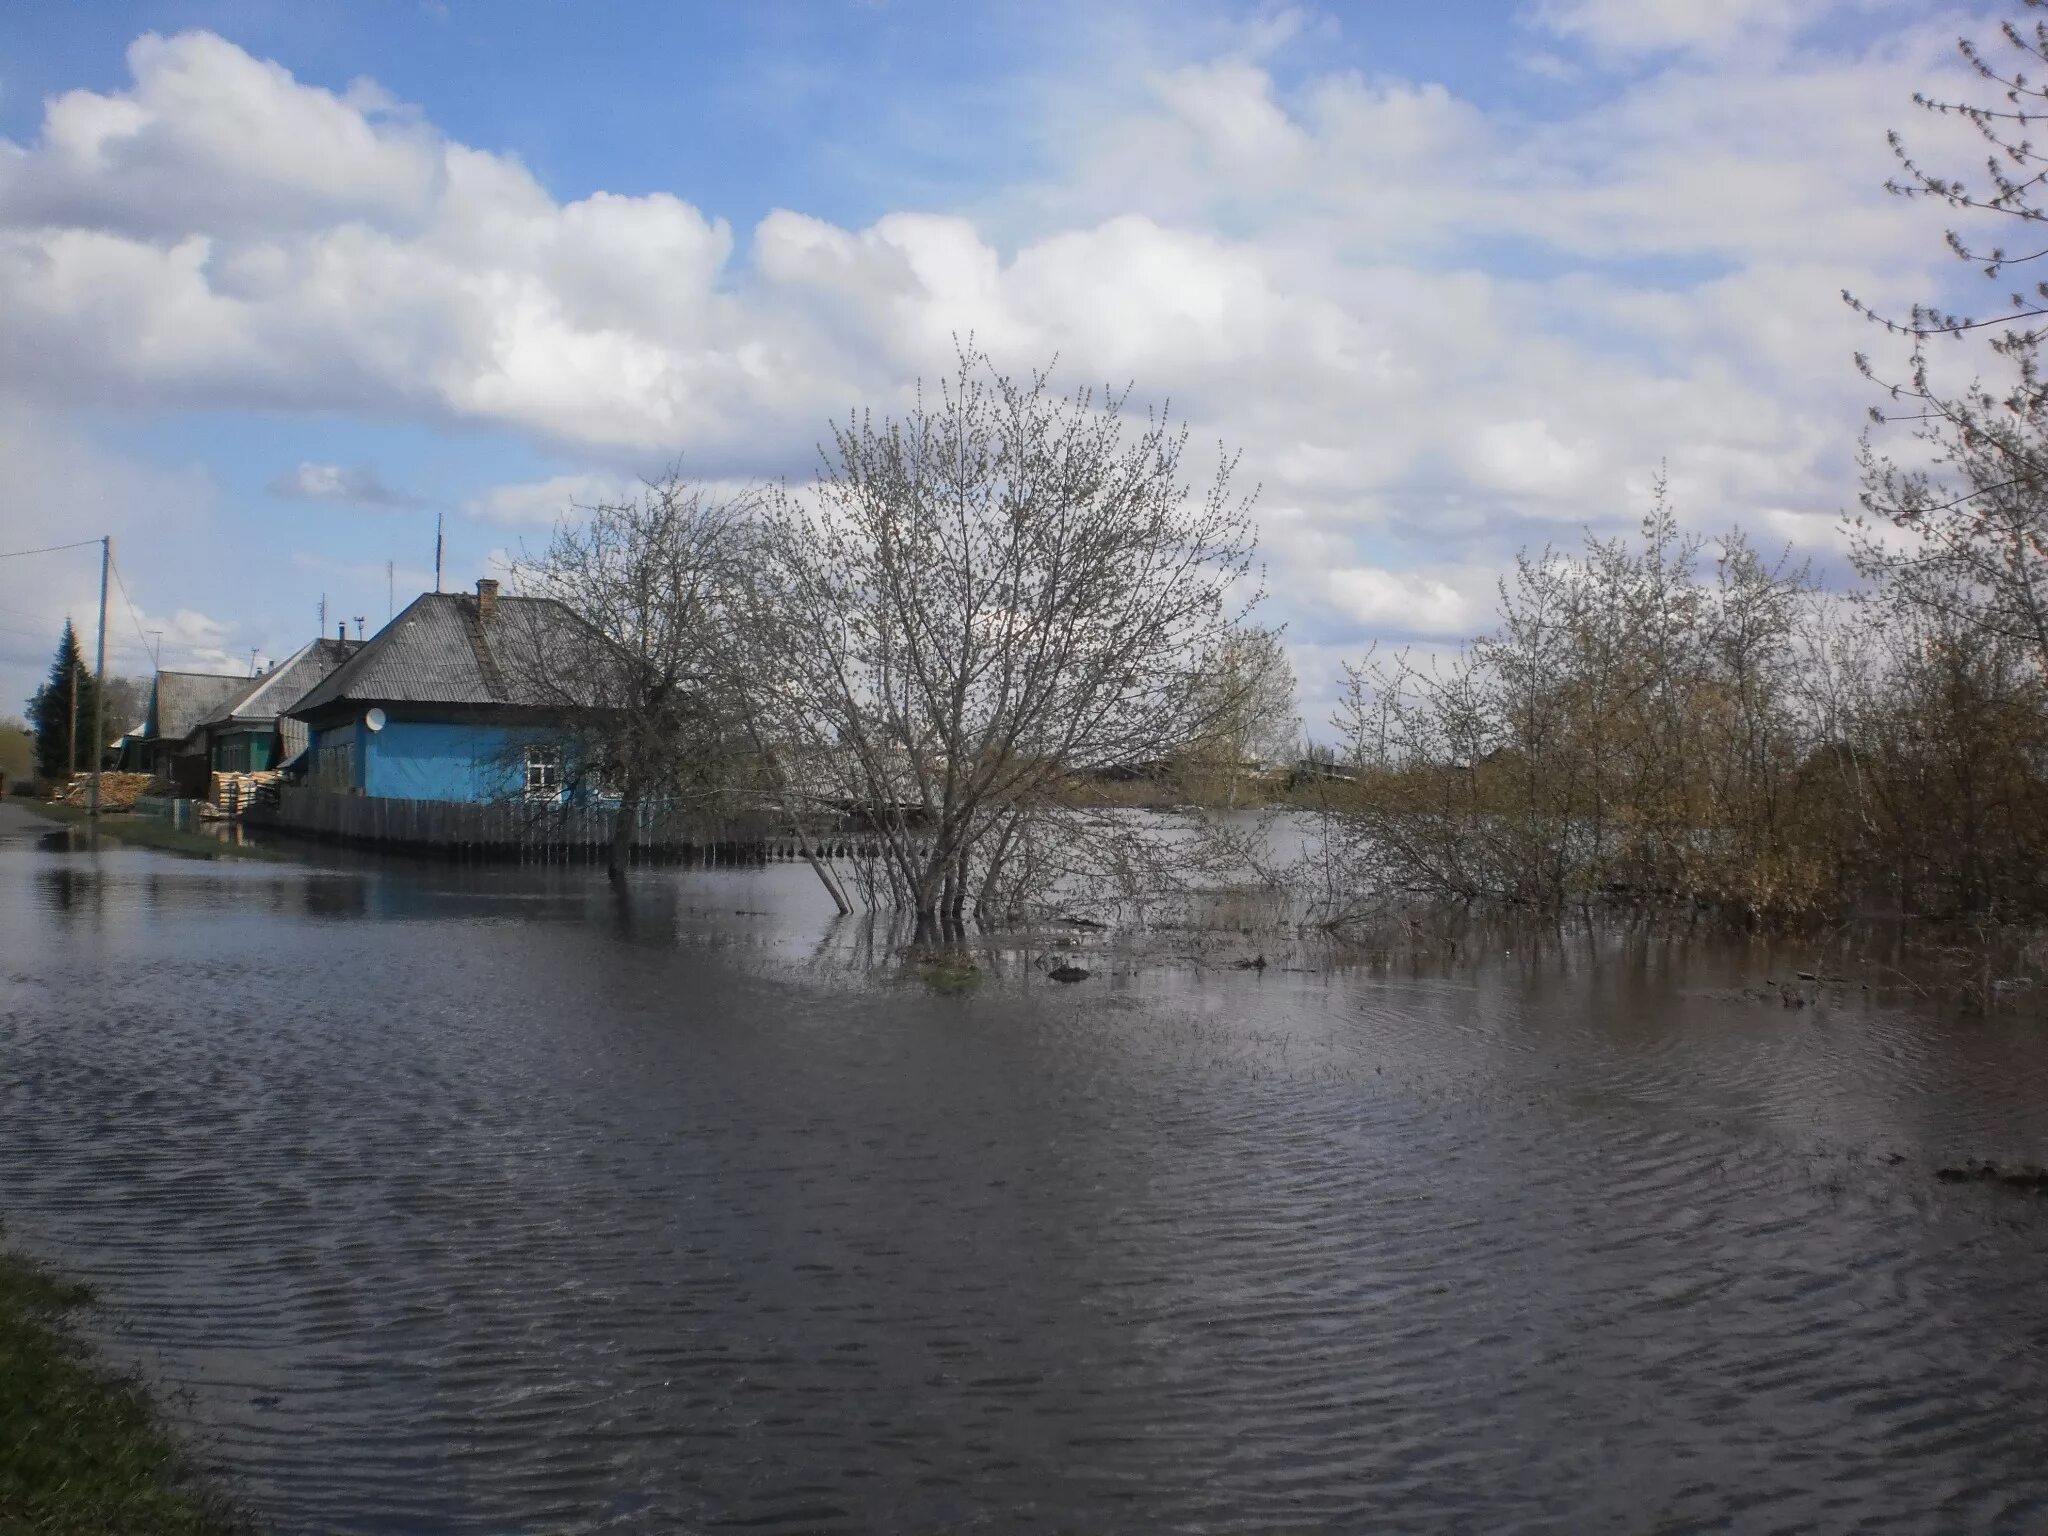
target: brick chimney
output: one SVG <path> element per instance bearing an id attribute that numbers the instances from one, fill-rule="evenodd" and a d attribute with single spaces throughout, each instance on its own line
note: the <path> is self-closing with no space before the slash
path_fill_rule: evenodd
<path id="1" fill-rule="evenodd" d="M 477 612 L 480 621 L 489 621 L 493 615 L 499 591 L 499 581 L 489 578 L 479 578 L 476 583 Z"/>

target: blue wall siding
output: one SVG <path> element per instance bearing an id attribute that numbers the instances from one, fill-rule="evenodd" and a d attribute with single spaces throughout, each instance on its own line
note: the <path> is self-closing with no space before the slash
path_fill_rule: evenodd
<path id="1" fill-rule="evenodd" d="M 396 799 L 487 802 L 518 794 L 525 787 L 520 742 L 538 734 L 529 728 L 483 723 L 390 719 L 381 730 L 371 733 L 359 718 L 311 731 L 311 782 L 322 787 Z"/>
<path id="2" fill-rule="evenodd" d="M 367 734 L 359 718 L 309 730 L 309 781 L 319 787 L 332 790 L 362 790 L 364 768 L 363 741 Z"/>
<path id="3" fill-rule="evenodd" d="M 514 753 L 521 733 L 513 728 L 495 725 L 393 720 L 379 732 L 367 733 L 364 790 L 368 795 L 407 799 L 482 801 L 499 799 L 523 787 L 523 772 Z"/>

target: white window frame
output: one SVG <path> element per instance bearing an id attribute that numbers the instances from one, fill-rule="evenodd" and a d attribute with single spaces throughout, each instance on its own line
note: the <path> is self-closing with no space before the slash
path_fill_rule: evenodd
<path id="1" fill-rule="evenodd" d="M 524 755 L 524 792 L 527 799 L 537 801 L 555 801 L 560 799 L 563 791 L 562 755 L 558 748 L 535 744 L 527 746 Z"/>

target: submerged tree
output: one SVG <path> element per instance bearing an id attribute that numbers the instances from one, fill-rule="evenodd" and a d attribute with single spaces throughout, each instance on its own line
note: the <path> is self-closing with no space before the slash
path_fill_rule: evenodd
<path id="1" fill-rule="evenodd" d="M 1524 554 L 1500 589 L 1499 626 L 1443 666 L 1421 666 L 1400 655 L 1351 667 L 1340 721 L 1364 791 L 1343 852 L 1356 892 L 1494 899 L 1549 907 L 1610 895 L 1657 900 L 1710 898 L 1755 907 L 1800 907 L 1815 894 L 1792 835 L 1787 785 L 1810 741 L 1792 662 L 1809 583 L 1805 569 L 1764 561 L 1737 532 L 1714 544 L 1681 530 L 1661 495 L 1637 542 L 1589 538 L 1582 554 Z"/>
<path id="2" fill-rule="evenodd" d="M 564 788 L 616 802 L 607 866 L 614 878 L 622 877 L 643 809 L 665 814 L 722 801 L 733 784 L 738 725 L 729 704 L 732 600 L 742 583 L 753 497 L 715 495 L 671 472 L 628 499 L 587 508 L 557 528 L 546 551 L 514 568 L 522 596 L 553 601 L 523 608 L 503 634 L 526 695 L 549 707 L 545 747 L 556 754 Z"/>
<path id="3" fill-rule="evenodd" d="M 1146 852 L 1107 817 L 1085 822 L 1064 793 L 1076 775 L 1163 758 L 1186 738 L 1204 663 L 1222 649 L 1251 600 L 1232 601 L 1251 570 L 1250 498 L 1233 494 L 1229 457 L 1197 488 L 1184 471 L 1187 434 L 1153 413 L 1135 421 L 1123 395 L 1055 394 L 1045 373 L 1015 378 L 968 350 L 953 377 L 900 421 L 857 416 L 837 428 L 818 483 L 770 496 L 750 598 L 741 673 L 751 728 L 776 771 L 776 789 L 800 826 L 807 811 L 851 811 L 875 855 L 854 865 L 855 882 L 869 901 L 914 912 L 923 930 L 1011 913 L 1081 867 L 1135 881 Z"/>

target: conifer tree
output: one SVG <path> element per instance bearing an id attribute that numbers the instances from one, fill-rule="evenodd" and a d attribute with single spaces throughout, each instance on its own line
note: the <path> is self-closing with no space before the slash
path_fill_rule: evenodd
<path id="1" fill-rule="evenodd" d="M 47 680 L 29 702 L 30 721 L 36 736 L 36 769 L 39 777 L 61 779 L 73 772 L 91 769 L 95 756 L 94 727 L 95 681 L 85 662 L 74 627 L 67 618 Z"/>

